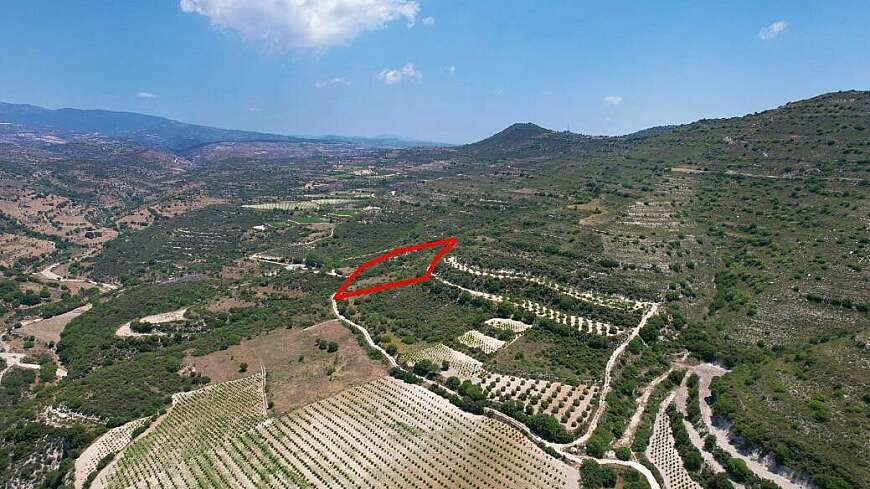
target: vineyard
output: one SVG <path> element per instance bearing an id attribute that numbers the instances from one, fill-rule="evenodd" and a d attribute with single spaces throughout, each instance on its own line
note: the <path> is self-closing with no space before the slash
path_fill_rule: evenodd
<path id="1" fill-rule="evenodd" d="M 119 457 L 96 477 L 93 488 L 147 487 L 160 484 L 181 487 L 202 486 L 205 479 L 199 464 L 203 453 L 251 429 L 266 417 L 264 387 L 265 377 L 263 372 L 243 379 L 209 386 L 192 392 L 175 394 L 170 412 L 149 431 L 129 445 Z"/>
<path id="2" fill-rule="evenodd" d="M 700 485 L 692 479 L 689 473 L 685 468 L 682 460 L 675 446 L 675 441 L 671 427 L 670 420 L 666 412 L 668 407 L 674 398 L 674 394 L 672 394 L 662 402 L 654 422 L 652 435 L 645 453 L 648 458 L 658 469 L 665 481 L 664 486 L 669 489 L 701 489 Z"/>
<path id="3" fill-rule="evenodd" d="M 333 206 L 338 206 L 354 202 L 354 200 L 348 199 L 316 199 L 307 201 L 290 201 L 270 203 L 244 205 L 241 207 L 257 210 L 271 210 L 294 211 L 303 211 L 318 210 L 324 207 Z"/>
<path id="4" fill-rule="evenodd" d="M 479 350 L 487 354 L 493 353 L 504 346 L 506 342 L 487 335 L 476 330 L 470 330 L 457 338 L 457 341 L 471 348 Z"/>
<path id="5" fill-rule="evenodd" d="M 92 472 L 97 469 L 100 462 L 105 457 L 118 452 L 127 446 L 132 440 L 133 433 L 142 427 L 147 425 L 151 418 L 140 418 L 108 431 L 95 441 L 75 460 L 75 489 L 81 489 L 84 485 L 85 481 Z"/>
<path id="6" fill-rule="evenodd" d="M 512 319 L 498 318 L 493 318 L 485 321 L 485 324 L 495 329 L 507 331 L 514 333 L 521 333 L 533 326 L 520 321 Z"/>
<path id="7" fill-rule="evenodd" d="M 410 353 L 407 358 L 407 362 L 415 363 L 425 359 L 431 360 L 434 364 L 439 365 L 446 361 L 450 368 L 447 373 L 454 373 L 459 377 L 465 379 L 469 379 L 478 375 L 482 370 L 482 363 L 479 361 L 465 354 L 452 349 L 442 344 L 437 345 L 426 348 Z"/>
<path id="8" fill-rule="evenodd" d="M 217 385 L 179 399 L 162 424 L 128 447 L 104 487 L 191 487 L 346 488 L 370 487 L 499 489 L 506 488 L 526 489 L 579 488 L 577 471 L 547 455 L 515 429 L 497 420 L 465 413 L 430 391 L 387 377 L 348 390 L 278 418 L 263 419 L 258 397 L 260 378 L 256 377 Z M 194 440 L 190 436 L 194 431 L 201 435 Z"/>

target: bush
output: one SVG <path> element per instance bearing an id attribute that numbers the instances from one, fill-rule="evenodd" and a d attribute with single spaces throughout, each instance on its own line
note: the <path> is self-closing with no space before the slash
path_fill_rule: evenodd
<path id="1" fill-rule="evenodd" d="M 725 464 L 725 468 L 727 472 L 731 477 L 733 479 L 738 482 L 743 482 L 750 478 L 752 475 L 745 462 L 741 459 L 732 457 L 727 460 Z"/>
<path id="2" fill-rule="evenodd" d="M 596 461 L 587 459 L 583 463 L 580 470 L 583 488 L 610 488 L 615 486 L 616 482 L 616 476 L 612 470 L 601 466 Z"/>

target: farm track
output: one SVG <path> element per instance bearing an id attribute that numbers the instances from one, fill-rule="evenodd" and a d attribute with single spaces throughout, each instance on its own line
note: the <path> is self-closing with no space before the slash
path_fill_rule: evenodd
<path id="1" fill-rule="evenodd" d="M 395 359 L 391 356 L 382 348 L 373 341 L 367 329 L 343 316 L 338 310 L 337 303 L 334 298 L 331 298 L 331 304 L 333 312 L 336 318 L 352 326 L 362 333 L 368 346 L 380 352 L 388 362 L 393 369 L 399 366 Z"/>
<path id="2" fill-rule="evenodd" d="M 645 453 L 647 457 L 659 471 L 663 478 L 665 487 L 669 489 L 701 489 L 700 485 L 693 479 L 685 468 L 679 453 L 675 447 L 675 442 L 670 423 L 670 419 L 666 411 L 675 398 L 676 392 L 672 391 L 661 403 L 654 422 L 652 435 Z"/>
<path id="3" fill-rule="evenodd" d="M 617 448 L 630 446 L 633 440 L 636 431 L 640 423 L 647 406 L 650 397 L 652 393 L 659 384 L 666 379 L 673 370 L 673 368 L 669 368 L 665 373 L 654 379 L 645 387 L 640 397 L 636 400 L 638 405 L 630 420 L 622 437 L 613 444 L 613 448 Z"/>
<path id="4" fill-rule="evenodd" d="M 706 400 L 711 395 L 710 384 L 714 378 L 725 374 L 729 371 L 715 364 L 704 363 L 692 369 L 699 376 L 699 395 L 701 407 L 701 416 L 707 431 L 715 436 L 717 445 L 724 450 L 732 457 L 738 458 L 744 461 L 749 469 L 759 477 L 770 480 L 784 489 L 807 489 L 811 486 L 781 473 L 774 472 L 773 468 L 759 460 L 757 456 L 747 455 L 731 442 L 730 432 L 715 425 L 712 420 L 712 410 Z"/>
<path id="5" fill-rule="evenodd" d="M 599 404 L 597 410 L 587 428 L 587 432 L 575 441 L 565 445 L 566 448 L 574 446 L 585 445 L 597 426 L 606 408 L 606 398 L 611 388 L 612 374 L 613 369 L 619 357 L 627 347 L 630 342 L 638 335 L 640 331 L 650 318 L 657 313 L 659 304 L 655 302 L 644 315 L 639 323 L 617 348 L 614 351 L 607 363 L 605 369 L 601 392 L 599 394 Z"/>
<path id="6" fill-rule="evenodd" d="M 702 437 L 693 424 L 687 419 L 683 419 L 683 422 L 692 444 L 699 452 L 707 465 L 717 472 L 724 472 L 725 468 L 717 461 L 713 455 L 704 448 Z M 688 391 L 686 383 L 687 377 L 685 377 L 683 381 L 677 389 L 676 395 L 674 401 L 678 411 L 685 417 L 687 414 Z"/>
<path id="7" fill-rule="evenodd" d="M 662 489 L 655 477 L 649 469 L 638 462 L 604 458 L 597 458 L 589 456 L 577 455 L 560 451 L 560 455 L 578 464 L 582 464 L 586 460 L 594 460 L 600 464 L 609 465 L 615 465 L 632 468 L 640 473 L 645 477 L 651 489 Z M 539 437 L 530 431 L 528 427 L 516 420 L 498 411 L 491 408 L 485 408 L 487 415 L 500 420 L 510 425 L 524 433 L 527 437 L 539 444 L 545 445 L 558 451 L 560 449 L 564 447 L 564 445 L 549 442 Z"/>
<path id="8" fill-rule="evenodd" d="M 432 276 L 442 283 L 470 294 L 496 303 L 509 302 L 520 308 L 530 312 L 540 317 L 556 321 L 567 326 L 576 327 L 579 331 L 611 337 L 624 333 L 623 331 L 609 324 L 596 321 L 580 316 L 570 315 L 553 309 L 539 303 L 527 300 L 515 301 L 508 297 L 470 289 L 457 285 L 433 273 Z"/>
<path id="9" fill-rule="evenodd" d="M 2 384 L 3 377 L 11 368 L 16 367 L 33 370 L 38 370 L 41 368 L 39 365 L 27 363 L 23 363 L 21 360 L 27 356 L 23 354 L 10 352 L 7 344 L 0 338 L 0 348 L 2 348 L 2 353 L 0 353 L 0 357 L 4 360 L 6 366 L 0 373 L 0 384 Z"/>
<path id="10" fill-rule="evenodd" d="M 61 283 L 81 283 L 95 286 L 102 292 L 114 291 L 119 289 L 118 285 L 103 283 L 88 279 L 72 279 L 60 276 L 52 271 L 54 269 L 61 265 L 61 263 L 55 263 L 38 272 L 34 273 L 37 277 L 43 279 L 43 280 L 54 281 Z"/>
<path id="11" fill-rule="evenodd" d="M 630 341 L 636 337 L 649 318 L 657 312 L 659 304 L 655 303 L 644 303 L 651 306 L 638 324 L 613 353 L 606 366 L 602 391 L 599 396 L 599 404 L 595 414 L 588 426 L 587 431 L 584 435 L 573 442 L 566 444 L 557 444 L 544 441 L 529 431 L 527 427 L 495 410 L 490 408 L 485 409 L 488 417 L 499 419 L 518 429 L 528 438 L 557 450 L 567 459 L 578 464 L 593 457 L 581 456 L 563 452 L 564 450 L 585 444 L 588 440 L 598 423 L 606 407 L 606 396 L 609 391 L 612 371 L 619 357 L 625 349 Z M 331 297 L 331 304 L 334 315 L 340 320 L 360 331 L 368 346 L 380 352 L 391 367 L 398 367 L 396 360 L 374 342 L 367 329 L 345 317 L 338 311 L 337 302 Z M 644 476 L 652 489 L 662 489 L 654 477 L 645 466 L 633 461 L 625 461 L 610 459 L 594 459 L 600 463 L 606 465 L 614 465 L 632 468 Z M 488 298 L 496 296 L 467 289 L 463 289 L 475 295 L 479 295 Z"/>
<path id="12" fill-rule="evenodd" d="M 548 279 L 525 273 L 507 270 L 488 270 L 464 264 L 453 256 L 445 258 L 444 262 L 453 268 L 462 272 L 477 276 L 493 278 L 500 280 L 514 280 L 523 281 L 540 285 L 562 294 L 576 299 L 608 308 L 617 309 L 629 307 L 633 309 L 641 309 L 650 304 L 619 296 L 612 296 L 579 290 L 569 286 L 564 286 Z"/>

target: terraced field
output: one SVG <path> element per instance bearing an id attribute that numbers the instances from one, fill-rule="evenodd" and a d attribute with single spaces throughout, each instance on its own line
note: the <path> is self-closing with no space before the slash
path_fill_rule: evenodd
<path id="1" fill-rule="evenodd" d="M 512 319 L 498 318 L 493 318 L 486 321 L 485 324 L 494 328 L 497 329 L 508 331 L 515 333 L 521 333 L 533 326 L 520 321 Z"/>
<path id="2" fill-rule="evenodd" d="M 505 345 L 505 342 L 482 333 L 476 330 L 471 330 L 458 337 L 457 341 L 471 348 L 476 349 L 488 354 L 493 353 Z"/>
<path id="3" fill-rule="evenodd" d="M 270 203 L 242 205 L 242 207 L 251 209 L 260 210 L 306 211 L 317 210 L 329 206 L 339 206 L 354 202 L 354 200 L 348 199 L 333 199 L 316 199 L 304 201 L 290 201 Z"/>

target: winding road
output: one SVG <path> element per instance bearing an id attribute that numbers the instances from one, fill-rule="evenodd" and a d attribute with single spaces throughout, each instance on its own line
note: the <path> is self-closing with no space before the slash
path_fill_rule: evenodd
<path id="1" fill-rule="evenodd" d="M 636 327 L 614 351 L 606 365 L 603 384 L 599 399 L 599 404 L 595 414 L 590 422 L 585 434 L 576 440 L 565 444 L 552 443 L 542 439 L 530 431 L 525 425 L 510 417 L 492 408 L 485 409 L 487 415 L 506 423 L 518 429 L 535 442 L 545 445 L 559 452 L 565 458 L 579 464 L 588 459 L 592 459 L 603 465 L 614 465 L 632 468 L 644 476 L 651 489 L 662 489 L 650 470 L 640 463 L 633 461 L 624 461 L 616 459 L 599 459 L 592 457 L 575 455 L 564 451 L 568 449 L 585 444 L 594 431 L 606 407 L 606 396 L 611 387 L 612 372 L 619 357 L 651 317 L 657 313 L 659 304 L 654 302 Z M 331 305 L 335 317 L 360 331 L 370 347 L 380 352 L 392 367 L 398 367 L 397 361 L 382 348 L 374 342 L 367 329 L 342 315 L 338 310 L 336 299 L 331 296 Z M 478 294 L 491 295 L 484 293 L 478 292 Z M 468 291 L 472 293 L 477 291 Z"/>

